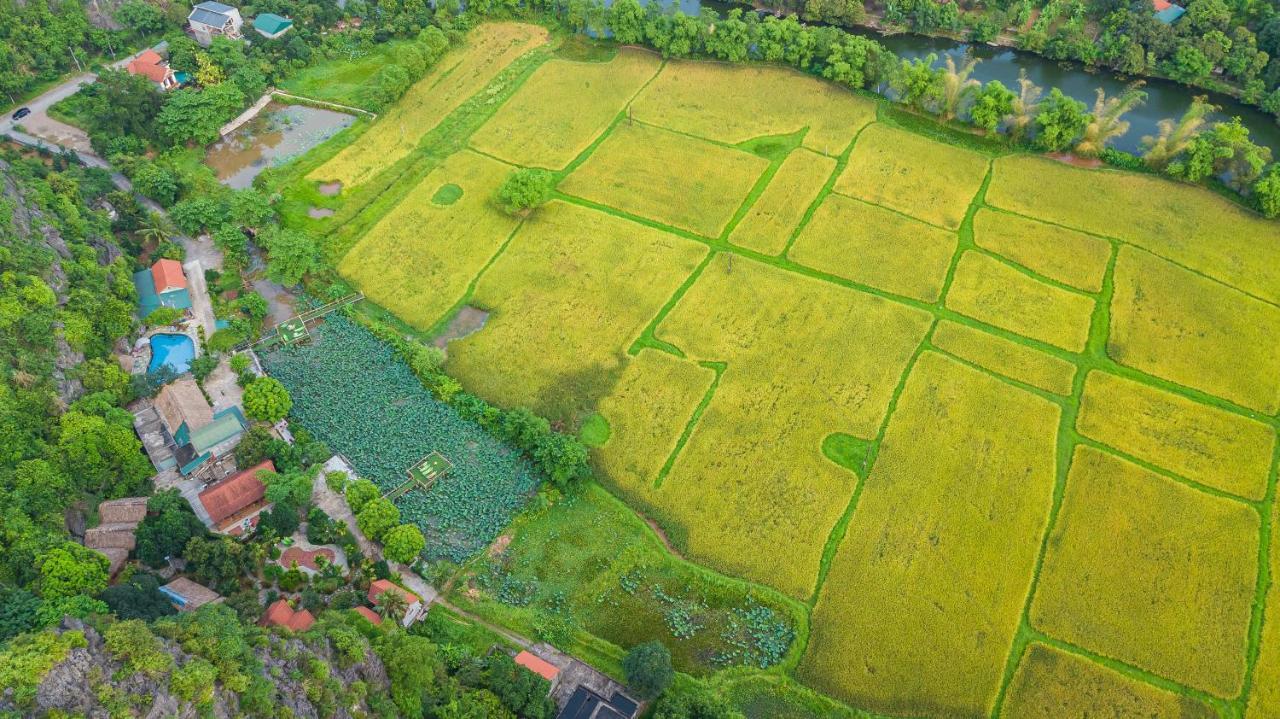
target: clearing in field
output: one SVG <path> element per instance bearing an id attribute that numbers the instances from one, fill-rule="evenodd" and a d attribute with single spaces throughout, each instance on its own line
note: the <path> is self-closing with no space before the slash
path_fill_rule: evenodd
<path id="1" fill-rule="evenodd" d="M 769 164 L 764 158 L 671 132 L 655 127 L 624 122 L 618 125 L 588 159 L 559 185 L 562 192 L 709 237 L 718 237 Z"/>
<path id="2" fill-rule="evenodd" d="M 1074 364 L 1019 343 L 1008 340 L 959 323 L 943 319 L 935 328 L 931 341 L 939 349 L 1000 374 L 1046 391 L 1062 395 L 1071 395 L 1077 369 Z"/>
<path id="3" fill-rule="evenodd" d="M 1276 348 L 1276 338 L 1280 336 L 1280 309 L 1186 270 L 1146 252 L 1126 247 L 1120 251 L 1115 272 L 1115 286 L 1107 353 L 1117 362 L 1272 415 L 1280 408 L 1280 353 Z"/>
<path id="4" fill-rule="evenodd" d="M 974 240 L 977 245 L 1000 255 L 1046 277 L 1088 292 L 1097 292 L 1101 290 L 1112 247 L 1108 241 L 1069 229 L 1032 220 L 1014 215 L 982 209 L 974 217 Z"/>
<path id="5" fill-rule="evenodd" d="M 988 159 L 976 153 L 881 124 L 869 126 L 859 137 L 845 169 L 834 185 L 835 192 L 868 201 L 952 230 L 958 229 L 988 170 Z"/>
<path id="6" fill-rule="evenodd" d="M 1247 698 L 1246 719 L 1270 719 L 1280 715 L 1280 580 L 1280 534 L 1280 502 L 1273 504 L 1271 512 L 1271 532 L 1269 552 L 1269 565 L 1271 581 L 1265 598 L 1264 619 L 1257 658 L 1252 679 L 1251 690 Z"/>
<path id="7" fill-rule="evenodd" d="M 591 634 L 590 650 L 599 651 L 601 640 L 610 643 L 614 657 L 636 644 L 657 640 L 670 649 L 675 668 L 700 676 L 730 666 L 771 667 L 794 657 L 793 640 L 803 629 L 805 615 L 799 604 L 771 591 L 736 579 L 720 576 L 672 556 L 642 519 L 597 484 L 589 486 L 557 505 L 554 512 L 541 512 L 518 519 L 508 531 L 512 540 L 475 567 L 454 599 L 471 610 L 532 635 L 542 627 L 568 624 L 570 629 Z"/>
<path id="8" fill-rule="evenodd" d="M 1021 153 L 997 159 L 985 201 L 994 206 L 1128 242 L 1264 299 L 1280 303 L 1280 243 L 1275 241 L 1278 226 L 1203 188 L 1168 181 L 1160 178 L 1110 170 L 1086 170 Z"/>
<path id="9" fill-rule="evenodd" d="M 1101 719 L 1123 719 L 1127 717 L 1145 717 L 1149 719 L 1217 719 L 1218 715 L 1202 703 L 1190 697 L 1167 691 L 1128 677 L 1097 663 L 1040 643 L 1029 644 L 1012 680 L 1001 714 L 1008 719 L 1062 719 L 1086 717 Z"/>
<path id="10" fill-rule="evenodd" d="M 609 395 L 599 402 L 598 411 L 610 426 L 610 437 L 606 444 L 594 451 L 596 466 L 604 473 L 602 479 L 638 506 L 650 508 L 655 504 L 654 484 L 662 467 L 675 450 L 681 435 L 715 378 L 714 370 L 654 349 L 644 349 L 629 361 Z"/>
<path id="11" fill-rule="evenodd" d="M 1060 513 L 1050 538 L 1031 612 L 1031 623 L 1047 634 L 1098 653 L 1124 661 L 1186 685 L 1229 699 L 1239 693 L 1244 675 L 1248 628 L 1255 589 L 1260 524 L 1258 514 L 1245 504 L 1200 492 L 1091 447 L 1076 447 Z"/>
<path id="12" fill-rule="evenodd" d="M 947 307 L 977 320 L 1008 331 L 1071 351 L 1082 351 L 1087 343 L 1094 303 L 1090 297 L 1044 283 L 980 252 L 968 251 L 961 257 L 945 301 Z"/>
<path id="13" fill-rule="evenodd" d="M 782 252 L 801 221 L 836 167 L 835 160 L 804 149 L 796 149 L 783 161 L 765 189 L 728 237 L 730 242 L 765 254 L 776 255 Z"/>
<path id="14" fill-rule="evenodd" d="M 548 31 L 541 26 L 510 22 L 483 23 L 469 33 L 463 46 L 449 52 L 366 132 L 354 143 L 308 175 L 312 181 L 340 181 L 347 190 L 367 181 L 414 150 L 421 139 L 455 109 L 485 86 L 515 59 L 549 40 Z"/>
<path id="15" fill-rule="evenodd" d="M 800 669 L 802 680 L 852 704 L 898 715 L 987 716 L 998 692 L 1007 658 L 1032 581 L 1040 540 L 1047 523 L 1055 477 L 1055 443 L 1060 410 L 1055 404 L 935 353 L 925 352 L 910 373 L 883 440 L 879 454 L 813 610 L 810 643 Z"/>
<path id="16" fill-rule="evenodd" d="M 764 136 L 790 134 L 807 128 L 803 143 L 804 147 L 832 156 L 840 154 L 860 129 L 876 118 L 876 104 L 852 94 L 845 88 L 810 77 L 794 70 L 751 63 L 734 64 L 690 61 L 669 61 L 657 77 L 633 103 L 635 119 L 726 143 L 733 144 Z"/>
<path id="17" fill-rule="evenodd" d="M 493 312 L 482 330 L 450 343 L 447 370 L 473 392 L 502 407 L 531 407 L 542 416 L 576 425 L 609 390 L 623 364 L 625 351 L 708 252 L 701 244 L 601 212 L 559 201 L 544 206 L 519 230 L 503 254 L 481 278 L 470 302 Z"/>
<path id="18" fill-rule="evenodd" d="M 930 302 L 939 300 L 947 272 L 958 242 L 954 233 L 861 201 L 830 193 L 825 199 L 788 252 L 788 257 L 800 264 L 888 292 Z"/>
<path id="19" fill-rule="evenodd" d="M 1076 428 L 1081 434 L 1187 478 L 1253 500 L 1262 500 L 1266 492 L 1276 434 L 1269 426 L 1241 415 L 1213 407 L 1143 384 L 1095 370 L 1086 379 Z"/>
<path id="20" fill-rule="evenodd" d="M 586 149 L 596 137 L 606 130 L 626 104 L 660 68 L 660 59 L 652 53 L 623 47 L 610 62 L 582 62 L 559 59 L 549 61 L 538 68 L 492 119 L 471 137 L 471 145 L 479 150 L 516 164 L 560 170 Z"/>
<path id="21" fill-rule="evenodd" d="M 338 265 L 339 272 L 373 300 L 415 327 L 426 329 L 442 319 L 451 308 L 464 298 L 471 279 L 487 264 L 518 224 L 516 219 L 493 208 L 490 198 L 511 170 L 505 164 L 465 150 L 454 155 L 429 174 L 352 248 Z M 442 187 L 452 184 L 462 188 L 462 196 L 449 205 L 437 205 L 432 200 Z"/>
<path id="22" fill-rule="evenodd" d="M 931 317 L 923 311 L 746 260 L 718 254 L 655 331 L 655 336 L 684 350 L 694 359 L 727 362 L 719 385 L 661 487 L 658 519 L 673 540 L 699 562 L 808 598 L 813 591 L 826 538 L 844 510 L 858 478 L 822 456 L 822 440 L 833 431 L 874 439 L 901 373 L 930 326 Z"/>

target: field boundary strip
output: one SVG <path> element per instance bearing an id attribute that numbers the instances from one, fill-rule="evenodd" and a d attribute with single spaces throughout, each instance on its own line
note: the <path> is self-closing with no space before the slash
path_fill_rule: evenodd
<path id="1" fill-rule="evenodd" d="M 711 383 L 686 423 L 679 437 L 675 446 L 655 477 L 653 486 L 655 490 L 661 487 L 674 465 L 705 410 L 712 400 L 724 374 L 728 368 L 727 363 L 715 361 L 699 361 L 699 365 L 714 371 L 715 375 Z"/>

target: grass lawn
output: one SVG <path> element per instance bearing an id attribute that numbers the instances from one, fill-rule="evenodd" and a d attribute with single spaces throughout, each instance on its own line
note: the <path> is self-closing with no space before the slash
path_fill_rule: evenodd
<path id="1" fill-rule="evenodd" d="M 354 57 L 332 60 L 310 66 L 294 74 L 279 85 L 281 90 L 306 97 L 359 107 L 363 107 L 366 100 L 364 92 L 367 83 L 384 65 L 395 62 L 398 49 L 413 43 L 405 40 L 392 40 L 378 45 L 373 49 Z"/>

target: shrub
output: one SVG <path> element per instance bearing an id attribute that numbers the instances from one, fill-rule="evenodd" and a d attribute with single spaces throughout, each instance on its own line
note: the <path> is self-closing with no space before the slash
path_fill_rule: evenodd
<path id="1" fill-rule="evenodd" d="M 655 640 L 634 646 L 623 659 L 623 669 L 626 675 L 628 685 L 644 698 L 652 698 L 662 693 L 670 684 L 674 676 L 670 652 L 662 643 Z"/>
<path id="2" fill-rule="evenodd" d="M 270 377 L 258 377 L 246 387 L 243 397 L 243 404 L 246 414 L 253 419 L 274 423 L 278 422 L 286 416 L 292 407 L 292 401 L 288 392 L 278 380 Z"/>
<path id="3" fill-rule="evenodd" d="M 176 324 L 183 316 L 183 311 L 174 307 L 161 306 L 149 313 L 144 321 L 148 326 L 153 327 L 168 326 Z"/>

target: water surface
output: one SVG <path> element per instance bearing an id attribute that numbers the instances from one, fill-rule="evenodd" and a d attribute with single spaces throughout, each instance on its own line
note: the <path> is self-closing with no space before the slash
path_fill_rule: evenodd
<path id="1" fill-rule="evenodd" d="M 256 117 L 210 147 L 206 156 L 206 164 L 212 168 L 221 182 L 235 189 L 248 188 L 256 176 L 273 165 L 282 163 L 316 146 L 352 123 L 355 118 L 351 115 L 330 110 L 298 105 L 287 105 L 272 101 Z"/>

